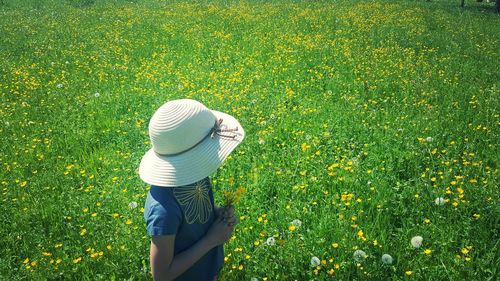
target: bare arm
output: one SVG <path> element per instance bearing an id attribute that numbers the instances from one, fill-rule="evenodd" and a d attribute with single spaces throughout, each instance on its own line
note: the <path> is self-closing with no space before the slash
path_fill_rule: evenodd
<path id="1" fill-rule="evenodd" d="M 214 222 L 204 237 L 198 241 L 188 249 L 174 256 L 174 249 L 175 235 L 157 236 L 153 236 L 151 241 L 150 256 L 150 261 L 153 277 L 155 281 L 165 281 L 174 279 L 183 273 L 214 247 L 223 243 L 228 240 L 232 233 L 234 222 L 230 225 L 219 216 Z"/>
<path id="2" fill-rule="evenodd" d="M 210 250 L 215 246 L 210 245 L 208 240 L 203 238 L 186 250 L 180 253 L 174 257 L 174 249 L 175 235 L 169 235 L 165 236 L 153 236 L 151 241 L 150 256 L 150 260 L 153 276 L 155 281 L 172 280 L 179 276 L 189 268 Z"/>

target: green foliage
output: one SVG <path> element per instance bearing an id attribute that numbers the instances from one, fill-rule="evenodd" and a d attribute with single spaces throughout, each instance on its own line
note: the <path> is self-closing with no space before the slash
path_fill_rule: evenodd
<path id="1" fill-rule="evenodd" d="M 495 14 L 459 9 L 456 3 L 435 1 L 134 1 L 19 1 L 10 1 L 0 9 L 0 164 L 1 209 L 0 213 L 0 276 L 8 280 L 35 280 L 56 279 L 79 280 L 142 280 L 150 278 L 148 261 L 149 239 L 145 233 L 141 207 L 149 188 L 136 175 L 140 159 L 150 147 L 147 124 L 154 111 L 167 100 L 192 97 L 214 109 L 232 114 L 239 119 L 248 135 L 245 140 L 213 177 L 217 202 L 222 203 L 224 191 L 247 189 L 236 206 L 240 222 L 225 249 L 227 258 L 219 280 L 327 280 L 332 277 L 341 280 L 493 280 L 498 275 L 499 195 L 498 189 L 499 89 L 500 75 L 498 71 L 500 20 Z M 411 247 L 410 238 L 422 235 L 424 244 L 418 249 Z M 368 255 L 357 263 L 352 254 L 359 248 Z M 382 254 L 390 254 L 394 260 L 390 265 L 381 263 Z M 320 259 L 319 267 L 311 267 L 312 256 Z M 267 245 L 268 237 L 274 237 L 275 245 Z M 139 207 L 128 207 L 134 201 Z"/>

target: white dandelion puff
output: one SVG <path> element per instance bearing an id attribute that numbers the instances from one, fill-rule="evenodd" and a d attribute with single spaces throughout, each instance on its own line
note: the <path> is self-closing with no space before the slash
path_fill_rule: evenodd
<path id="1" fill-rule="evenodd" d="M 315 256 L 312 257 L 310 262 L 312 267 L 316 267 L 320 265 L 320 263 L 321 263 L 319 258 Z"/>
<path id="2" fill-rule="evenodd" d="M 414 248 L 418 248 L 422 245 L 423 239 L 424 238 L 420 236 L 416 236 L 411 239 L 411 244 Z"/>
<path id="3" fill-rule="evenodd" d="M 138 204 L 137 202 L 133 201 L 134 202 L 130 202 L 128 205 L 128 206 L 130 209 L 134 209 L 137 208 Z"/>
<path id="4" fill-rule="evenodd" d="M 275 238 L 274 237 L 270 237 L 266 240 L 266 244 L 269 246 L 274 246 L 276 242 Z"/>
<path id="5" fill-rule="evenodd" d="M 432 142 L 433 140 L 433 138 L 429 136 L 430 137 L 428 137 L 424 140 L 427 142 Z"/>
<path id="6" fill-rule="evenodd" d="M 296 220 L 293 220 L 291 224 L 292 224 L 297 228 L 301 227 L 302 223 L 299 219 L 294 219 Z"/>
<path id="7" fill-rule="evenodd" d="M 381 258 L 381 259 L 383 263 L 388 265 L 391 264 L 392 264 L 393 260 L 392 256 L 388 254 L 383 254 Z"/>
<path id="8" fill-rule="evenodd" d="M 443 197 L 439 197 L 435 199 L 435 204 L 439 206 L 444 205 L 445 202 Z"/>
<path id="9" fill-rule="evenodd" d="M 99 97 L 100 95 L 99 91 L 98 93 L 97 91 L 94 95 L 95 97 Z"/>
<path id="10" fill-rule="evenodd" d="M 60 89 L 63 88 L 63 84 L 60 84 L 60 83 L 56 85 L 56 88 Z"/>
<path id="11" fill-rule="evenodd" d="M 367 255 L 364 251 L 360 250 L 356 250 L 353 254 L 353 257 L 356 262 L 360 262 L 361 261 L 367 257 Z"/>

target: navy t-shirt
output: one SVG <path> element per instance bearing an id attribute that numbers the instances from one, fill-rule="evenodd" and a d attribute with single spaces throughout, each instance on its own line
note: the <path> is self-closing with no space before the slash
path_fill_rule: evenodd
<path id="1" fill-rule="evenodd" d="M 144 212 L 144 217 L 146 222 L 147 234 L 152 236 L 161 235 L 176 235 L 174 250 L 174 256 L 189 248 L 205 235 L 215 218 L 215 209 L 212 189 L 209 177 L 200 181 L 189 185 L 176 187 L 169 187 L 151 186 L 145 203 Z M 224 254 L 222 244 L 211 250 L 197 261 L 192 267 L 175 279 L 178 281 L 201 281 L 208 280 L 212 281 L 222 266 Z"/>

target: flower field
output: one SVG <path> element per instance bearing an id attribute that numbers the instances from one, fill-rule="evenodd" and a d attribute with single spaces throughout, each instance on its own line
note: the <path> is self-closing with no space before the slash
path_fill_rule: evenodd
<path id="1" fill-rule="evenodd" d="M 0 280 L 149 280 L 149 241 L 143 219 L 143 207 L 148 188 L 137 174 L 140 159 L 150 147 L 147 127 L 153 112 L 166 101 L 179 98 L 197 99 L 211 108 L 234 115 L 246 129 L 247 137 L 212 178 L 217 203 L 222 204 L 228 195 L 234 202 L 239 221 L 232 238 L 225 244 L 225 265 L 218 280 L 496 280 L 500 274 L 500 212 L 498 167 L 500 135 L 500 17 L 492 12 L 492 4 L 469 2 L 467 9 L 459 9 L 459 1 L 344 1 L 242 1 L 0 0 L 0 202 Z"/>

